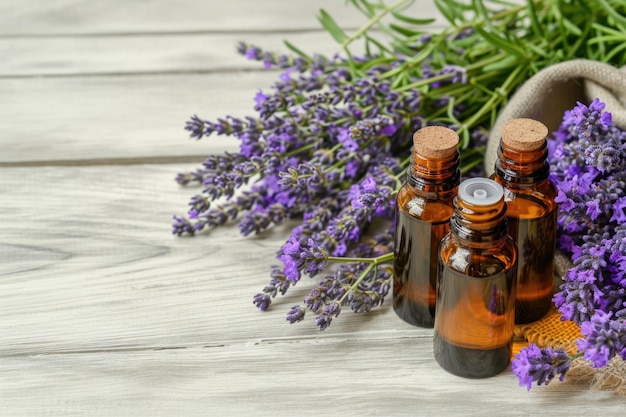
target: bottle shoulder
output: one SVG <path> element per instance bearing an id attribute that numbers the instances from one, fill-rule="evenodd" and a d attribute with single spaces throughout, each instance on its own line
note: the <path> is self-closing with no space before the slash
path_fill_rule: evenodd
<path id="1" fill-rule="evenodd" d="M 405 185 L 399 191 L 397 197 L 397 202 L 398 210 L 421 220 L 428 221 L 447 221 L 452 215 L 454 210 L 453 199 L 456 192 L 450 192 L 445 194 L 431 193 L 426 193 L 411 186 Z"/>
<path id="2" fill-rule="evenodd" d="M 455 238 L 451 232 L 441 240 L 439 251 L 440 257 L 443 264 L 461 273 L 476 277 L 485 277 L 508 271 L 513 268 L 516 268 L 518 255 L 516 246 L 512 238 L 508 235 L 504 238 L 498 241 L 488 245 L 475 245 L 470 242 L 462 242 Z"/>
<path id="3" fill-rule="evenodd" d="M 432 202 L 444 202 L 452 206 L 452 202 L 457 193 L 458 187 L 454 187 L 450 189 L 440 190 L 436 188 L 422 189 L 414 187 L 408 184 L 404 184 L 397 193 L 397 200 L 400 205 L 411 200 L 420 199 Z"/>
<path id="4" fill-rule="evenodd" d="M 558 191 L 554 183 L 548 178 L 543 179 L 535 183 L 515 182 L 506 180 L 494 172 L 489 178 L 500 184 L 505 189 L 517 194 L 539 193 L 547 196 L 548 197 L 554 197 L 557 195 Z"/>
<path id="5" fill-rule="evenodd" d="M 496 175 L 491 178 L 503 186 L 504 192 L 504 198 L 507 205 L 507 215 L 518 217 L 539 217 L 553 212 L 557 207 L 555 200 L 558 194 L 556 186 L 548 179 L 543 180 L 535 184 L 521 184 L 509 182 Z"/>

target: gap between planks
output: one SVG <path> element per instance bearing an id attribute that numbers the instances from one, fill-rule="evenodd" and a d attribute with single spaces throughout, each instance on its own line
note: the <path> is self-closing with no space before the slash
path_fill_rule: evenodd
<path id="1" fill-rule="evenodd" d="M 0 168 L 32 167 L 81 166 L 109 166 L 132 165 L 138 165 L 151 164 L 160 165 L 186 163 L 202 163 L 207 158 L 197 155 L 181 156 L 163 156 L 145 157 L 123 158 L 84 159 L 78 160 L 54 160 L 32 161 L 0 162 Z"/>
<path id="2" fill-rule="evenodd" d="M 183 346 L 161 346 L 157 345 L 136 347 L 128 346 L 123 346 L 93 349 L 80 349 L 54 350 L 38 352 L 10 353 L 1 353 L 0 357 L 10 358 L 27 357 L 39 357 L 65 355 L 108 353 L 141 352 L 174 350 L 197 349 L 228 348 L 236 346 L 242 347 L 247 346 L 275 345 L 280 344 L 288 345 L 292 344 L 325 345 L 341 344 L 346 342 L 383 340 L 432 339 L 432 332 L 408 330 L 381 330 L 336 333 L 328 334 L 321 333 L 278 337 L 270 337 L 251 339 L 241 339 L 219 340 L 208 343 L 194 343 Z"/>

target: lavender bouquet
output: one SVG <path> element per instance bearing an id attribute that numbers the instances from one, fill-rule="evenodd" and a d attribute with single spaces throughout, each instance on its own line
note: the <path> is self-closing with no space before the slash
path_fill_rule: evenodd
<path id="1" fill-rule="evenodd" d="M 259 309 L 268 310 L 272 299 L 298 283 L 303 275 L 322 277 L 301 304 L 288 310 L 286 319 L 293 323 L 312 313 L 319 328 L 325 330 L 345 307 L 360 314 L 382 304 L 390 288 L 392 252 L 392 223 L 396 193 L 402 184 L 409 161 L 412 133 L 424 125 L 437 124 L 455 129 L 461 137 L 462 173 L 469 175 L 481 166 L 487 132 L 503 104 L 520 83 L 550 64 L 574 58 L 588 58 L 620 66 L 625 64 L 626 27 L 625 4 L 608 0 L 534 0 L 521 5 L 497 1 L 434 0 L 449 25 L 435 34 L 426 30 L 432 19 L 417 18 L 410 13 L 411 0 L 400 0 L 388 6 L 383 0 L 349 0 L 367 19 L 363 27 L 349 36 L 323 9 L 318 19 L 339 44 L 339 53 L 332 57 L 308 54 L 286 41 L 289 54 L 273 53 L 243 42 L 237 48 L 242 55 L 282 72 L 270 90 L 254 94 L 256 115 L 242 117 L 228 116 L 211 121 L 195 115 L 185 125 L 192 138 L 198 139 L 213 135 L 235 136 L 240 142 L 240 152 L 209 156 L 199 169 L 177 175 L 180 185 L 201 184 L 202 192 L 192 197 L 186 216 L 174 216 L 173 234 L 192 235 L 235 221 L 243 235 L 257 234 L 290 218 L 300 222 L 277 253 L 278 264 L 270 268 L 270 282 L 252 300 Z"/>
<path id="2" fill-rule="evenodd" d="M 553 300 L 564 320 L 571 320 L 580 325 L 583 339 L 577 341 L 578 353 L 570 357 L 563 349 L 540 348 L 534 345 L 524 348 L 513 361 L 513 370 L 521 384 L 530 389 L 533 383 L 547 384 L 557 375 L 563 380 L 573 361 L 581 357 L 589 361 L 594 368 L 602 368 L 616 355 L 626 361 L 626 133 L 612 125 L 610 113 L 603 111 L 605 105 L 596 99 L 588 107 L 580 103 L 570 111 L 566 112 L 550 149 L 550 156 L 553 180 L 558 188 L 559 215 L 558 219 L 559 249 L 571 255 L 574 265 L 563 278 L 564 282 Z"/>

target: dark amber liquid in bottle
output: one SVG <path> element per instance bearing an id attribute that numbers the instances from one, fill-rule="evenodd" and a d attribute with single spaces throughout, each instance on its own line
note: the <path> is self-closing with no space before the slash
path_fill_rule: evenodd
<path id="1" fill-rule="evenodd" d="M 529 150 L 516 150 L 509 146 L 501 139 L 493 179 L 505 188 L 505 199 L 507 203 L 507 216 L 509 223 L 509 233 L 516 242 L 519 253 L 517 287 L 516 323 L 521 324 L 536 321 L 545 315 L 550 308 L 553 290 L 554 270 L 554 258 L 556 249 L 557 217 L 557 205 L 554 200 L 557 194 L 557 190 L 549 179 L 549 168 L 547 160 L 547 146 L 545 139 L 537 149 Z"/>
<path id="2" fill-rule="evenodd" d="M 434 333 L 434 354 L 437 361 L 444 369 L 456 375 L 469 378 L 483 378 L 498 374 L 508 366 L 511 355 L 515 316 L 515 301 L 517 266 L 517 252 L 514 242 L 507 233 L 506 208 L 500 188 L 499 200 L 491 205 L 479 206 L 464 202 L 459 196 L 456 200 L 456 209 L 451 221 L 451 232 L 441 241 Z"/>
<path id="3" fill-rule="evenodd" d="M 498 374 L 508 366 L 512 351 L 512 340 L 514 317 L 514 278 L 511 273 L 512 269 L 506 270 L 504 264 L 496 263 L 489 267 L 501 271 L 495 275 L 479 278 L 466 275 L 446 266 L 441 267 L 440 295 L 437 307 L 440 311 L 434 339 L 434 348 L 438 361 L 443 368 L 456 375 L 468 378 L 483 378 Z"/>
<path id="4" fill-rule="evenodd" d="M 401 211 L 397 216 L 394 274 L 394 308 L 397 314 L 411 324 L 423 327 L 433 327 L 435 310 L 436 294 L 436 283 L 438 263 L 438 255 L 437 250 L 440 240 L 449 232 L 449 221 L 429 222 L 417 219 L 406 213 Z M 442 213 L 451 210 L 447 207 L 440 209 Z"/>
<path id="5" fill-rule="evenodd" d="M 393 307 L 399 317 L 411 324 L 422 327 L 433 328 L 434 322 L 438 260 L 438 246 L 441 238 L 449 232 L 449 220 L 453 212 L 453 199 L 460 181 L 459 156 L 457 151 L 453 155 L 443 158 L 424 158 L 419 155 L 414 155 L 414 162 L 407 175 L 407 182 L 399 191 L 397 198 L 398 212 L 397 210 L 394 255 Z"/>
<path id="6" fill-rule="evenodd" d="M 554 257 L 556 242 L 556 208 L 541 217 L 533 219 L 520 219 L 509 216 L 510 234 L 517 243 L 519 253 L 516 310 L 516 323 L 520 324 L 535 321 L 544 316 L 550 309 L 553 291 Z"/>

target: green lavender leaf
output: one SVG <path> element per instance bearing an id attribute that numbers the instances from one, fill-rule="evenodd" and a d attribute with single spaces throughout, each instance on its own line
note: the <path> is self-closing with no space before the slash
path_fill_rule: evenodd
<path id="1" fill-rule="evenodd" d="M 365 35 L 366 47 L 366 52 L 367 56 L 372 56 L 379 55 L 374 53 L 371 50 L 371 45 L 377 46 L 379 53 L 390 53 L 393 51 L 383 44 L 383 43 L 368 35 Z"/>
<path id="2" fill-rule="evenodd" d="M 610 60 L 611 60 L 616 56 L 626 50 L 626 42 L 625 42 L 620 45 L 612 49 L 605 57 L 605 59 Z"/>
<path id="3" fill-rule="evenodd" d="M 592 28 L 604 33 L 620 36 L 626 36 L 626 30 L 622 29 L 623 30 L 618 30 L 596 23 L 592 23 Z"/>
<path id="4" fill-rule="evenodd" d="M 626 36 L 621 34 L 619 35 L 605 35 L 596 37 L 588 41 L 588 44 L 592 45 L 595 44 L 602 42 L 625 42 L 626 40 Z"/>
<path id="5" fill-rule="evenodd" d="M 445 17 L 447 21 L 453 24 L 456 20 L 457 14 L 450 4 L 447 0 L 433 0 L 439 12 Z"/>
<path id="6" fill-rule="evenodd" d="M 324 28 L 329 32 L 336 42 L 341 44 L 345 42 L 348 38 L 346 34 L 339 26 L 331 16 L 323 9 L 321 9 L 318 19 Z"/>
<path id="7" fill-rule="evenodd" d="M 482 27 L 478 26 L 474 29 L 484 37 L 484 38 L 495 46 L 511 54 L 519 57 L 524 58 L 526 54 L 523 50 L 516 45 L 497 35 L 486 31 Z"/>
<path id="8" fill-rule="evenodd" d="M 409 24 L 416 25 L 425 25 L 430 24 L 436 21 L 436 19 L 432 18 L 424 18 L 420 19 L 411 17 L 401 14 L 397 12 L 391 12 L 391 15 L 396 18 L 396 19 Z"/>
<path id="9" fill-rule="evenodd" d="M 349 0 L 349 2 L 355 6 L 358 9 L 365 15 L 370 18 L 374 16 L 376 12 L 376 10 L 375 6 L 370 3 L 366 0 Z"/>
<path id="10" fill-rule="evenodd" d="M 287 40 L 283 40 L 283 42 L 289 50 L 290 50 L 299 56 L 307 60 L 308 61 L 310 61 L 310 56 L 298 48 L 297 47 Z"/>
<path id="11" fill-rule="evenodd" d="M 484 66 L 483 69 L 484 72 L 500 71 L 502 70 L 511 68 L 516 66 L 519 62 L 519 58 L 513 55 L 509 55 L 501 60 Z"/>
<path id="12" fill-rule="evenodd" d="M 597 0 L 603 7 L 611 18 L 614 19 L 616 25 L 622 29 L 626 26 L 626 17 L 620 14 L 614 9 L 611 6 L 608 1 L 604 0 Z M 621 4 L 623 8 L 624 6 L 623 1 Z"/>
<path id="13" fill-rule="evenodd" d="M 568 19 L 563 17 L 561 21 L 562 21 L 563 25 L 568 32 L 573 34 L 577 36 L 581 36 L 582 32 L 579 27 L 572 22 Z"/>
<path id="14" fill-rule="evenodd" d="M 406 26 L 400 26 L 393 23 L 392 23 L 388 25 L 391 29 L 405 36 L 406 37 L 410 37 L 414 36 L 419 35 L 423 32 L 417 31 L 413 29 L 405 27 Z"/>

